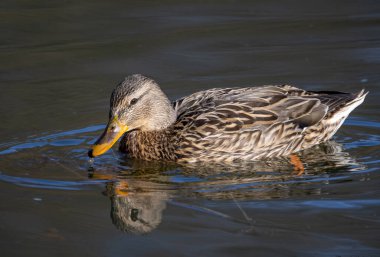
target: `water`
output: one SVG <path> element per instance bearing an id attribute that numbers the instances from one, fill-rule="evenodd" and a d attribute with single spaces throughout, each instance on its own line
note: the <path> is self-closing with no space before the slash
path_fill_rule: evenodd
<path id="1" fill-rule="evenodd" d="M 91 1 L 3 1 L 0 5 L 1 24 L 0 57 L 0 115 L 1 119 L 0 148 L 0 242 L 3 256 L 253 256 L 380 256 L 380 217 L 380 168 L 379 72 L 380 54 L 380 4 L 376 1 L 321 1 L 317 3 L 261 1 L 154 2 Z M 141 73 L 155 78 L 172 100 L 199 90 L 215 87 L 288 83 L 307 89 L 324 90 L 358 91 L 363 88 L 370 91 L 365 103 L 356 109 L 331 142 L 316 147 L 302 154 L 305 174 L 298 174 L 286 159 L 227 166 L 178 166 L 171 163 L 128 160 L 115 149 L 89 163 L 86 151 L 101 132 L 107 119 L 110 92 L 123 77 L 133 73 Z"/>

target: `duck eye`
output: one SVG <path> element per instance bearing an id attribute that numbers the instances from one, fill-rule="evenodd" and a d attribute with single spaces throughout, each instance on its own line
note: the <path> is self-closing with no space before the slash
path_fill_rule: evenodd
<path id="1" fill-rule="evenodd" d="M 133 98 L 130 102 L 130 106 L 131 105 L 137 104 L 135 103 L 139 100 L 137 98 Z"/>

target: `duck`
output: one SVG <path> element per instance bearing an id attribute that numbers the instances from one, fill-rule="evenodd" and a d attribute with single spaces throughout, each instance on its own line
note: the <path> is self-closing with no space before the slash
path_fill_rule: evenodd
<path id="1" fill-rule="evenodd" d="M 110 98 L 109 121 L 104 131 L 88 151 L 88 157 L 93 158 L 104 154 L 120 139 L 119 150 L 132 158 L 146 160 L 156 160 L 173 161 L 179 163 L 209 162 L 226 163 L 240 161 L 252 161 L 293 155 L 312 146 L 328 141 L 337 131 L 351 112 L 363 102 L 368 92 L 346 93 L 335 91 L 308 91 L 289 85 L 267 85 L 256 87 L 243 87 L 215 88 L 197 92 L 174 101 L 170 101 L 157 82 L 150 78 L 137 73 L 126 77 L 113 91 Z"/>

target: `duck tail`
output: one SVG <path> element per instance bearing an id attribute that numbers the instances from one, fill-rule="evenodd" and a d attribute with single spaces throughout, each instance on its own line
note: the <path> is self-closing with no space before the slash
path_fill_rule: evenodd
<path id="1" fill-rule="evenodd" d="M 369 93 L 363 89 L 360 92 L 351 94 L 347 94 L 345 103 L 341 105 L 334 108 L 334 109 L 330 114 L 324 121 L 325 127 L 330 128 L 328 129 L 327 129 L 324 137 L 324 141 L 325 141 L 331 138 L 337 131 L 341 126 L 350 113 L 364 101 L 366 96 Z"/>
<path id="2" fill-rule="evenodd" d="M 363 88 L 360 92 L 352 94 L 353 98 L 351 101 L 347 102 L 343 108 L 345 111 L 346 112 L 348 111 L 347 115 L 357 107 L 361 104 L 362 104 L 365 99 L 365 98 L 369 92 L 370 91 L 365 91 Z"/>

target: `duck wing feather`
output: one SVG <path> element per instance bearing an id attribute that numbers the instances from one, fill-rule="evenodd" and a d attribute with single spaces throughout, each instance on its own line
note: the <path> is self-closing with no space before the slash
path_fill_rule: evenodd
<path id="1" fill-rule="evenodd" d="M 172 104 L 177 113 L 177 122 L 173 125 L 178 137 L 177 148 L 177 156 L 191 156 L 194 160 L 199 158 L 207 152 L 208 158 L 214 156 L 217 160 L 218 156 L 224 159 L 228 158 L 252 159 L 275 156 L 283 155 L 289 152 L 295 151 L 300 148 L 303 141 L 303 132 L 307 128 L 315 125 L 325 118 L 330 112 L 337 111 L 338 107 L 353 101 L 358 96 L 336 92 L 310 92 L 287 85 L 280 86 L 270 86 L 243 88 L 212 89 L 195 93 L 187 97 L 180 99 Z"/>

